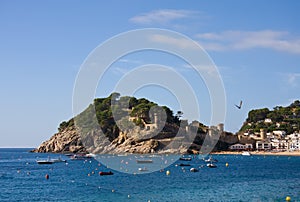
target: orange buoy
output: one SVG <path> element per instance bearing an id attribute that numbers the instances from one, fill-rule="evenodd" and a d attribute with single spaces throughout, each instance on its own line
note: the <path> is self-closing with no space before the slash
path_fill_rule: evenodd
<path id="1" fill-rule="evenodd" d="M 49 178 L 49 175 L 47 174 L 46 173 L 45 177 L 48 181 Z"/>

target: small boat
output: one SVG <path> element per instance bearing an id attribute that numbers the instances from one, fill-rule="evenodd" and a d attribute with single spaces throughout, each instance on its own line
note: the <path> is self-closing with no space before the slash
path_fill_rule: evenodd
<path id="1" fill-rule="evenodd" d="M 182 167 L 188 167 L 192 165 L 188 164 L 185 164 L 182 163 L 178 165 Z"/>
<path id="2" fill-rule="evenodd" d="M 212 168 L 217 168 L 217 165 L 212 163 L 208 163 L 207 166 L 207 167 Z"/>
<path id="3" fill-rule="evenodd" d="M 190 171 L 191 172 L 199 172 L 199 170 L 195 168 L 191 168 Z"/>
<path id="4" fill-rule="evenodd" d="M 99 172 L 100 177 L 101 176 L 108 175 L 113 175 L 113 172 L 112 171 L 106 172 L 101 171 L 102 172 Z"/>
<path id="5" fill-rule="evenodd" d="M 88 154 L 86 154 L 85 157 L 88 158 L 95 158 L 96 156 L 96 154 L 90 153 Z"/>
<path id="6" fill-rule="evenodd" d="M 191 161 L 193 159 L 189 157 L 182 157 L 178 160 L 185 161 Z"/>
<path id="7" fill-rule="evenodd" d="M 53 164 L 54 162 L 52 160 L 48 159 L 44 160 L 37 160 L 36 162 L 39 164 Z"/>
<path id="8" fill-rule="evenodd" d="M 144 167 L 145 168 L 140 168 L 138 169 L 141 173 L 142 172 L 148 171 L 148 169 Z"/>
<path id="9" fill-rule="evenodd" d="M 71 156 L 70 155 L 70 159 L 75 160 L 83 160 L 93 158 L 89 155 L 83 154 L 75 154 Z"/>
<path id="10" fill-rule="evenodd" d="M 207 159 L 203 159 L 205 162 L 210 163 L 217 163 L 218 161 L 219 160 L 215 159 L 211 156 Z"/>
<path id="11" fill-rule="evenodd" d="M 117 154 L 118 157 L 123 157 L 128 156 L 128 154 Z"/>
<path id="12" fill-rule="evenodd" d="M 246 151 L 245 151 L 241 153 L 243 154 L 241 155 L 246 156 L 251 156 L 251 153 Z"/>
<path id="13" fill-rule="evenodd" d="M 62 157 L 60 157 L 56 159 L 52 159 L 50 160 L 54 163 L 62 162 L 66 162 L 67 161 L 60 158 Z"/>
<path id="14" fill-rule="evenodd" d="M 153 163 L 153 160 L 149 159 L 139 159 L 141 160 L 136 160 L 137 163 L 142 164 L 149 163 Z"/>

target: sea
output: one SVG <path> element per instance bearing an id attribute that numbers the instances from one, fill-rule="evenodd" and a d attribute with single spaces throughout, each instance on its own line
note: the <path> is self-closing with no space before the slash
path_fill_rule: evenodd
<path id="1" fill-rule="evenodd" d="M 72 160 L 68 157 L 60 154 L 30 153 L 30 148 L 15 149 L 4 148 L 0 150 L 0 201 L 24 201 L 28 202 L 35 201 L 54 201 L 113 202 L 117 201 L 134 202 L 182 202 L 191 201 L 195 202 L 206 201 L 235 201 L 239 202 L 246 201 L 286 201 L 286 197 L 290 197 L 291 201 L 300 201 L 300 157 L 278 156 L 213 155 L 213 158 L 217 159 L 216 168 L 208 168 L 200 156 L 190 156 L 193 160 L 184 162 L 178 160 L 167 167 L 153 172 L 136 171 L 132 173 L 124 172 L 119 169 L 112 169 L 104 163 L 93 158 L 78 160 Z M 35 161 L 48 158 L 60 158 L 68 161 L 45 165 L 39 164 Z M 118 156 L 117 160 L 120 164 L 128 164 L 127 157 Z M 98 172 L 112 171 L 113 175 L 100 176 Z M 197 168 L 200 172 L 190 172 L 190 167 Z M 140 164 L 144 169 L 151 164 Z M 191 166 L 180 166 L 180 163 L 189 164 Z M 162 158 L 158 156 L 154 158 Z"/>

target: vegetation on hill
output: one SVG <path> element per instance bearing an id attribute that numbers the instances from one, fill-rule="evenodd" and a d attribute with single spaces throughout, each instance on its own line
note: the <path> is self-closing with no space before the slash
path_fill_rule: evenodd
<path id="1" fill-rule="evenodd" d="M 179 118 L 182 114 L 182 112 L 178 113 L 180 114 L 175 116 L 172 110 L 165 106 L 160 106 L 144 98 L 138 99 L 134 97 L 124 96 L 120 97 L 120 93 L 113 93 L 106 98 L 98 98 L 94 99 L 94 103 L 89 105 L 87 109 L 75 117 L 76 123 L 80 125 L 80 128 L 85 128 L 88 130 L 94 126 L 95 126 L 94 120 L 97 120 L 98 124 L 106 137 L 111 141 L 116 138 L 119 134 L 119 129 L 116 123 L 118 121 L 119 125 L 123 125 L 124 127 L 129 129 L 134 127 L 133 123 L 128 120 L 128 117 L 138 117 L 134 121 L 136 125 L 143 127 L 143 123 L 152 123 L 154 119 L 154 113 L 160 113 L 164 110 L 166 117 L 166 123 L 179 126 L 180 124 L 180 120 Z M 60 132 L 67 128 L 74 125 L 74 118 L 68 121 L 63 121 L 59 126 L 58 131 Z M 93 118 L 96 114 L 96 119 Z"/>
<path id="2" fill-rule="evenodd" d="M 63 121 L 59 126 L 58 133 L 54 134 L 50 139 L 42 143 L 34 152 L 74 152 L 111 153 L 120 153 L 124 152 L 135 153 L 151 153 L 155 151 L 171 153 L 194 153 L 200 151 L 206 138 L 206 143 L 205 148 L 214 143 L 214 140 L 207 137 L 208 127 L 197 121 L 193 121 L 186 129 L 188 122 L 180 120 L 184 112 L 178 110 L 176 114 L 166 106 L 161 106 L 144 98 L 138 99 L 134 97 L 126 96 L 121 96 L 117 93 L 113 93 L 106 98 L 96 98 L 84 111 L 68 121 Z M 218 142 L 214 150 L 224 150 L 230 145 L 238 142 L 238 137 L 228 133 L 223 133 Z"/>
<path id="3" fill-rule="evenodd" d="M 300 101 L 296 100 L 290 105 L 286 107 L 278 106 L 274 107 L 272 111 L 267 108 L 251 110 L 248 114 L 248 118 L 240 130 L 240 132 L 252 131 L 253 132 L 259 132 L 261 128 L 269 132 L 276 130 L 281 130 L 285 131 L 289 134 L 300 130 Z"/>

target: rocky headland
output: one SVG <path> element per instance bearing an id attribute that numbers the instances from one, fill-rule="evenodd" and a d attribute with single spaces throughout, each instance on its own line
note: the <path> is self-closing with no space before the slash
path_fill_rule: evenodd
<path id="1" fill-rule="evenodd" d="M 237 136 L 223 131 L 222 126 L 213 128 L 210 128 L 196 121 L 189 124 L 187 120 L 181 120 L 182 112 L 178 111 L 176 115 L 168 108 L 164 106 L 162 107 L 143 98 L 139 99 L 132 97 L 119 97 L 119 95 L 113 94 L 106 98 L 97 99 L 82 113 L 66 122 L 62 122 L 58 129 L 58 133 L 54 134 L 50 139 L 44 142 L 32 152 L 74 153 L 88 153 L 103 154 L 108 153 L 112 154 L 129 153 L 138 153 L 142 154 L 155 153 L 198 153 L 201 149 L 203 145 L 207 147 L 211 145 L 215 145 L 213 151 L 219 151 L 226 150 L 229 145 L 239 142 Z M 214 140 L 212 131 L 217 132 L 219 137 L 218 140 Z"/>

